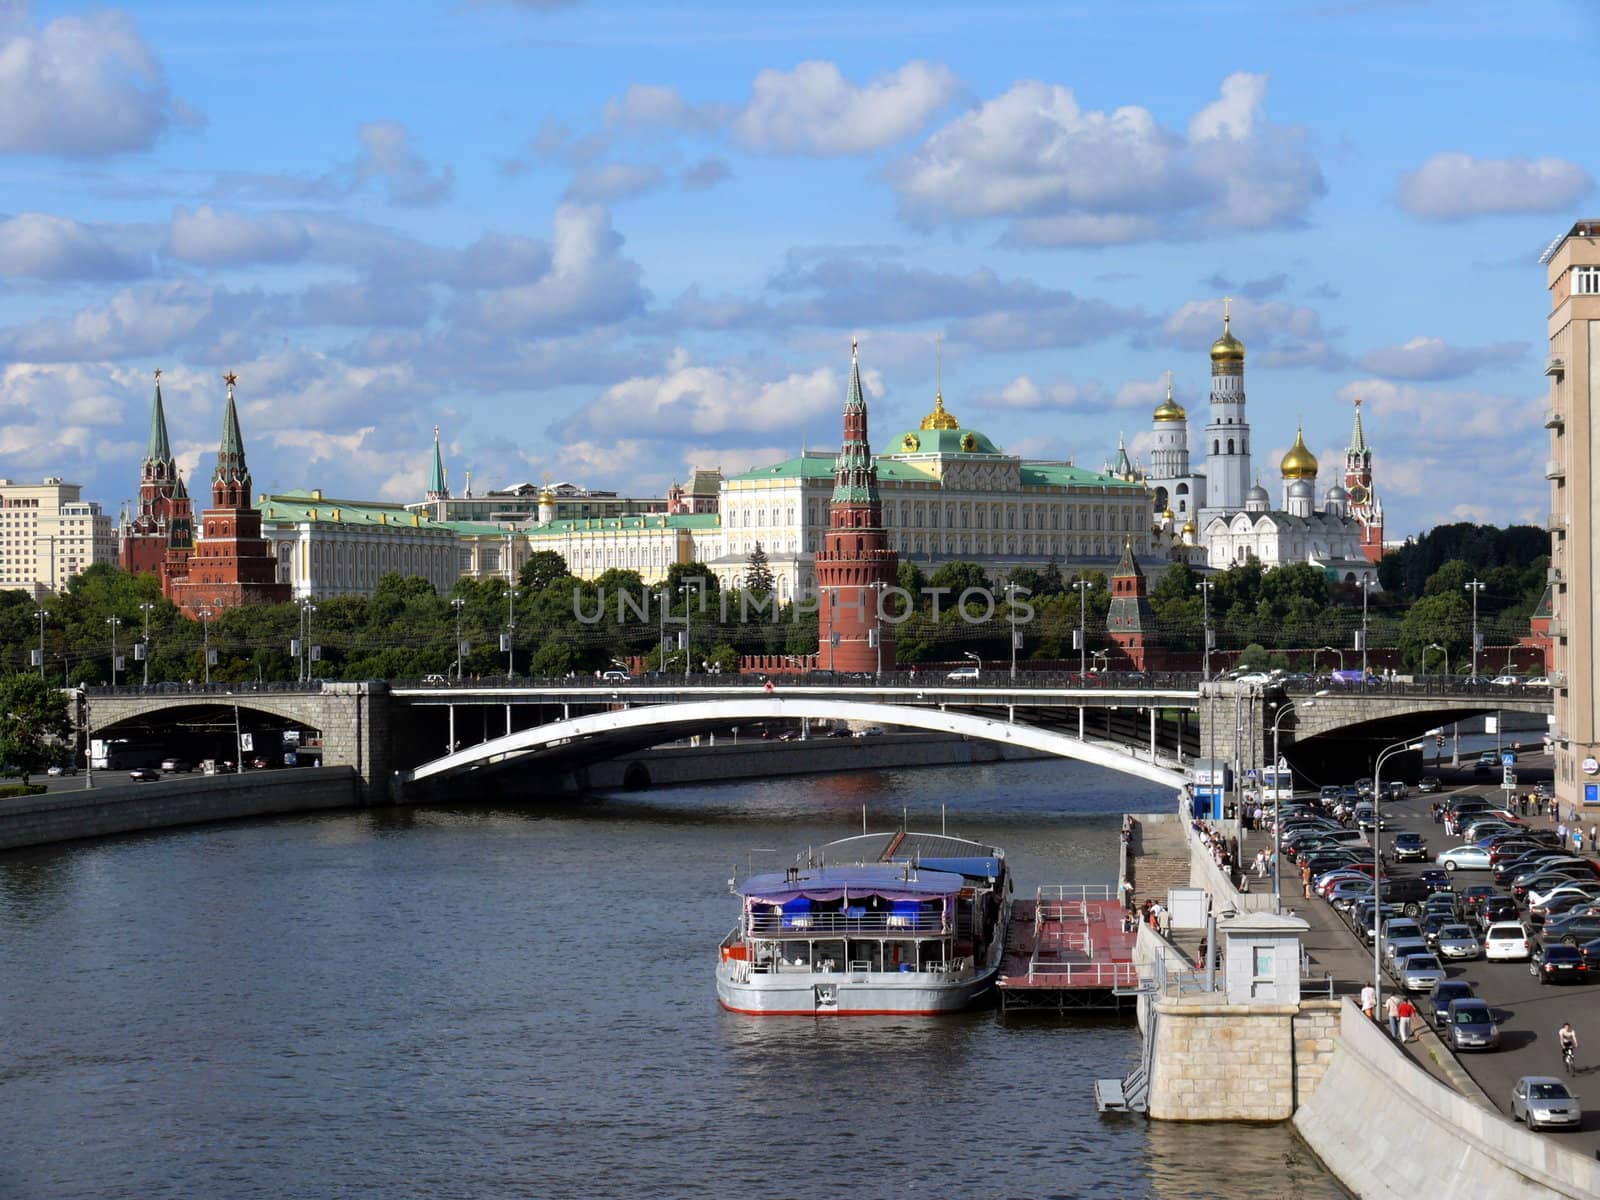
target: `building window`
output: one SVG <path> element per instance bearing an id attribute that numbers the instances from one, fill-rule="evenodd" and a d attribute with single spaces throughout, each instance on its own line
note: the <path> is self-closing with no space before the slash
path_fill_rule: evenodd
<path id="1" fill-rule="evenodd" d="M 1573 294 L 1580 295 L 1600 295 L 1600 266 L 1573 267 Z"/>
<path id="2" fill-rule="evenodd" d="M 1227 452 L 1230 456 L 1235 453 L 1235 444 L 1234 439 L 1230 438 L 1227 442 Z"/>

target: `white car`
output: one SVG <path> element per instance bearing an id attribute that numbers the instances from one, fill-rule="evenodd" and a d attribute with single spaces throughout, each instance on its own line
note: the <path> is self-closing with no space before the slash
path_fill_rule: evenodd
<path id="1" fill-rule="evenodd" d="M 957 668 L 946 673 L 946 679 L 952 681 L 979 681 L 981 674 L 980 668 L 973 666 Z"/>
<path id="2" fill-rule="evenodd" d="M 1498 686 L 1513 686 L 1521 684 L 1524 681 L 1519 677 L 1513 674 L 1502 674 L 1492 679 L 1492 684 Z"/>
<path id="3" fill-rule="evenodd" d="M 1484 956 L 1487 961 L 1521 961 L 1531 958 L 1533 942 L 1524 926 L 1516 922 L 1498 922 L 1491 925 L 1485 933 L 1483 941 Z"/>
<path id="4" fill-rule="evenodd" d="M 1465 870 L 1487 870 L 1491 867 L 1489 851 L 1475 845 L 1463 845 L 1440 852 L 1434 860 L 1448 871 Z"/>
<path id="5" fill-rule="evenodd" d="M 1531 687 L 1542 687 L 1547 688 L 1551 686 L 1550 679 L 1546 676 L 1535 676 L 1527 678 L 1523 682 L 1524 686 Z"/>
<path id="6" fill-rule="evenodd" d="M 1548 886 L 1529 890 L 1527 894 L 1528 907 L 1543 907 L 1552 899 L 1565 895 L 1581 895 L 1591 899 L 1600 898 L 1600 882 L 1588 882 L 1575 879 L 1555 882 Z"/>

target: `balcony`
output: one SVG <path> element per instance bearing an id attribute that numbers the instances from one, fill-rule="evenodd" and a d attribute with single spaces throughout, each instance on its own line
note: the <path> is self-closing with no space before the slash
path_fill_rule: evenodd
<path id="1" fill-rule="evenodd" d="M 1560 566 L 1552 565 L 1547 568 L 1547 582 L 1551 584 L 1560 585 L 1564 584 L 1564 569 Z"/>
<path id="2" fill-rule="evenodd" d="M 1552 688 L 1565 688 L 1568 686 L 1566 673 L 1552 670 L 1548 676 Z"/>
<path id="3" fill-rule="evenodd" d="M 1561 532 L 1565 530 L 1567 526 L 1567 518 L 1564 513 L 1556 512 L 1552 512 L 1548 515 L 1546 526 L 1548 532 Z"/>
<path id="4" fill-rule="evenodd" d="M 1566 624 L 1564 620 L 1560 618 L 1551 618 L 1548 623 L 1547 633 L 1550 638 L 1555 639 L 1564 639 L 1567 635 Z"/>
<path id="5" fill-rule="evenodd" d="M 1552 408 L 1546 411 L 1543 426 L 1548 429 L 1557 429 L 1564 428 L 1565 420 L 1564 415 L 1558 408 Z"/>
<path id="6" fill-rule="evenodd" d="M 1557 460 L 1551 460 L 1546 463 L 1544 477 L 1549 480 L 1564 479 L 1567 473 L 1565 465 Z"/>
<path id="7" fill-rule="evenodd" d="M 1565 376 L 1565 363 L 1563 355 L 1552 355 L 1547 358 L 1544 371 L 1545 375 L 1560 378 Z"/>

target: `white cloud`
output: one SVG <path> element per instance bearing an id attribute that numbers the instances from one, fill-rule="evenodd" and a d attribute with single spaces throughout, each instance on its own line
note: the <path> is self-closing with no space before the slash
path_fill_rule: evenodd
<path id="1" fill-rule="evenodd" d="M 1397 197 L 1400 208 L 1423 220 L 1452 221 L 1486 215 L 1558 212 L 1569 208 L 1593 190 L 1594 179 L 1579 165 L 1556 157 L 1536 158 L 1478 159 L 1466 153 L 1448 152 L 1433 155 L 1419 168 L 1402 176 Z"/>
<path id="2" fill-rule="evenodd" d="M 63 16 L 39 28 L 30 21 L 27 3 L 0 5 L 0 152 L 85 157 L 97 157 L 149 148 L 174 120 L 193 117 L 169 92 L 162 70 L 127 14 L 115 11 L 94 12 L 84 16 Z"/>
<path id="3" fill-rule="evenodd" d="M 436 204 L 448 198 L 454 183 L 453 168 L 435 171 L 412 147 L 410 133 L 404 124 L 393 121 L 363 123 L 357 130 L 364 151 L 353 167 L 357 187 L 371 180 L 379 180 L 385 185 L 390 203 L 401 206 L 418 207 Z"/>
<path id="4" fill-rule="evenodd" d="M 834 62 L 813 60 L 798 64 L 792 71 L 765 70 L 753 81 L 751 98 L 732 121 L 734 139 L 755 153 L 828 157 L 872 152 L 914 135 L 937 111 L 956 97 L 962 86 L 953 70 L 938 64 L 916 60 L 859 86 L 845 79 Z"/>
<path id="5" fill-rule="evenodd" d="M 0 350 L 14 358 L 46 362 L 110 360 L 171 350 L 210 337 L 223 336 L 247 323 L 261 302 L 259 297 L 249 293 L 231 293 L 194 280 L 176 280 L 121 289 L 102 303 L 66 316 L 44 318 L 0 331 Z"/>
<path id="6" fill-rule="evenodd" d="M 540 278 L 524 284 L 486 291 L 463 307 L 460 314 L 468 324 L 497 332 L 562 330 L 589 323 L 618 320 L 642 310 L 646 296 L 640 285 L 640 266 L 621 255 L 622 238 L 613 230 L 607 211 L 598 205 L 561 204 L 553 215 L 549 268 Z"/>
<path id="7" fill-rule="evenodd" d="M 1485 366 L 1512 363 L 1527 353 L 1530 344 L 1523 342 L 1502 342 L 1473 347 L 1453 345 L 1440 338 L 1419 336 L 1400 344 L 1375 348 L 1358 359 L 1362 369 L 1393 379 L 1418 380 L 1443 380 L 1467 375 Z"/>
<path id="8" fill-rule="evenodd" d="M 166 241 L 166 252 L 186 262 L 207 266 L 234 266 L 250 263 L 272 263 L 294 261 L 306 257 L 314 242 L 309 223 L 303 218 L 281 213 L 252 216 L 203 205 L 193 210 L 180 208 L 174 211 Z"/>
<path id="9" fill-rule="evenodd" d="M 1335 365 L 1342 358 L 1329 342 L 1316 310 L 1284 301 L 1264 301 L 1237 298 L 1232 301 L 1233 332 L 1249 348 L 1249 363 L 1266 366 Z M 1222 303 L 1220 299 L 1188 300 L 1165 319 L 1160 328 L 1160 341 L 1189 351 L 1208 347 L 1222 332 Z"/>
<path id="10" fill-rule="evenodd" d="M 665 173 L 661 167 L 651 164 L 612 163 L 578 168 L 566 192 L 567 198 L 582 201 L 606 201 L 639 195 L 659 187 L 665 180 Z"/>
<path id="11" fill-rule="evenodd" d="M 690 104 L 675 87 L 657 85 L 631 84 L 621 96 L 608 99 L 604 109 L 605 122 L 609 125 L 644 129 L 665 128 L 687 131 L 709 131 L 718 128 L 728 120 L 730 113 L 728 106 L 720 104 Z"/>
<path id="12" fill-rule="evenodd" d="M 1322 175 L 1299 130 L 1268 124 L 1264 111 L 1267 77 L 1236 72 L 1222 81 L 1220 98 L 1195 113 L 1186 136 L 1160 125 L 1148 109 L 1130 105 L 1108 111 L 1082 109 L 1070 88 L 1025 80 L 937 130 L 917 152 L 890 170 L 904 217 L 917 222 L 1002 220 L 1007 241 L 1035 245 L 1099 245 L 1193 236 L 1207 229 L 1262 229 L 1299 225 L 1311 203 L 1326 190 Z"/>
<path id="13" fill-rule="evenodd" d="M 1491 392 L 1424 388 L 1377 379 L 1361 379 L 1342 386 L 1337 394 L 1347 403 L 1362 398 L 1369 439 L 1377 450 L 1378 435 L 1370 423 L 1374 413 L 1394 435 L 1416 437 L 1423 443 L 1469 443 L 1497 448 L 1524 436 L 1545 437 L 1540 433 L 1545 403 L 1528 398 L 1515 398 Z"/>
<path id="14" fill-rule="evenodd" d="M 126 278 L 149 273 L 151 257 L 120 243 L 115 233 L 51 214 L 24 213 L 0 222 L 0 276 L 58 280 L 97 280 Z"/>
<path id="15" fill-rule="evenodd" d="M 724 160 L 714 157 L 707 157 L 684 171 L 681 177 L 682 186 L 690 190 L 707 190 L 732 177 L 732 170 Z"/>
<path id="16" fill-rule="evenodd" d="M 661 374 L 631 378 L 609 388 L 561 425 L 561 437 L 575 441 L 600 439 L 624 429 L 631 438 L 667 439 L 721 435 L 741 437 L 783 430 L 798 430 L 814 416 L 841 408 L 845 383 L 831 368 L 791 373 L 779 379 L 759 380 L 735 365 L 693 365 L 686 349 L 676 350 Z"/>

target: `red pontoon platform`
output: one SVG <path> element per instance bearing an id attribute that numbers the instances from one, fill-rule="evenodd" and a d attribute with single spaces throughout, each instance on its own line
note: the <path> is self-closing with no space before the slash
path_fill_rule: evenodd
<path id="1" fill-rule="evenodd" d="M 1121 1009 L 1133 1006 L 1139 976 L 1132 960 L 1136 933 L 1123 930 L 1123 910 L 1110 888 L 1096 885 L 1053 885 L 1040 888 L 1036 900 L 1014 902 L 997 988 L 1003 1010 Z"/>

